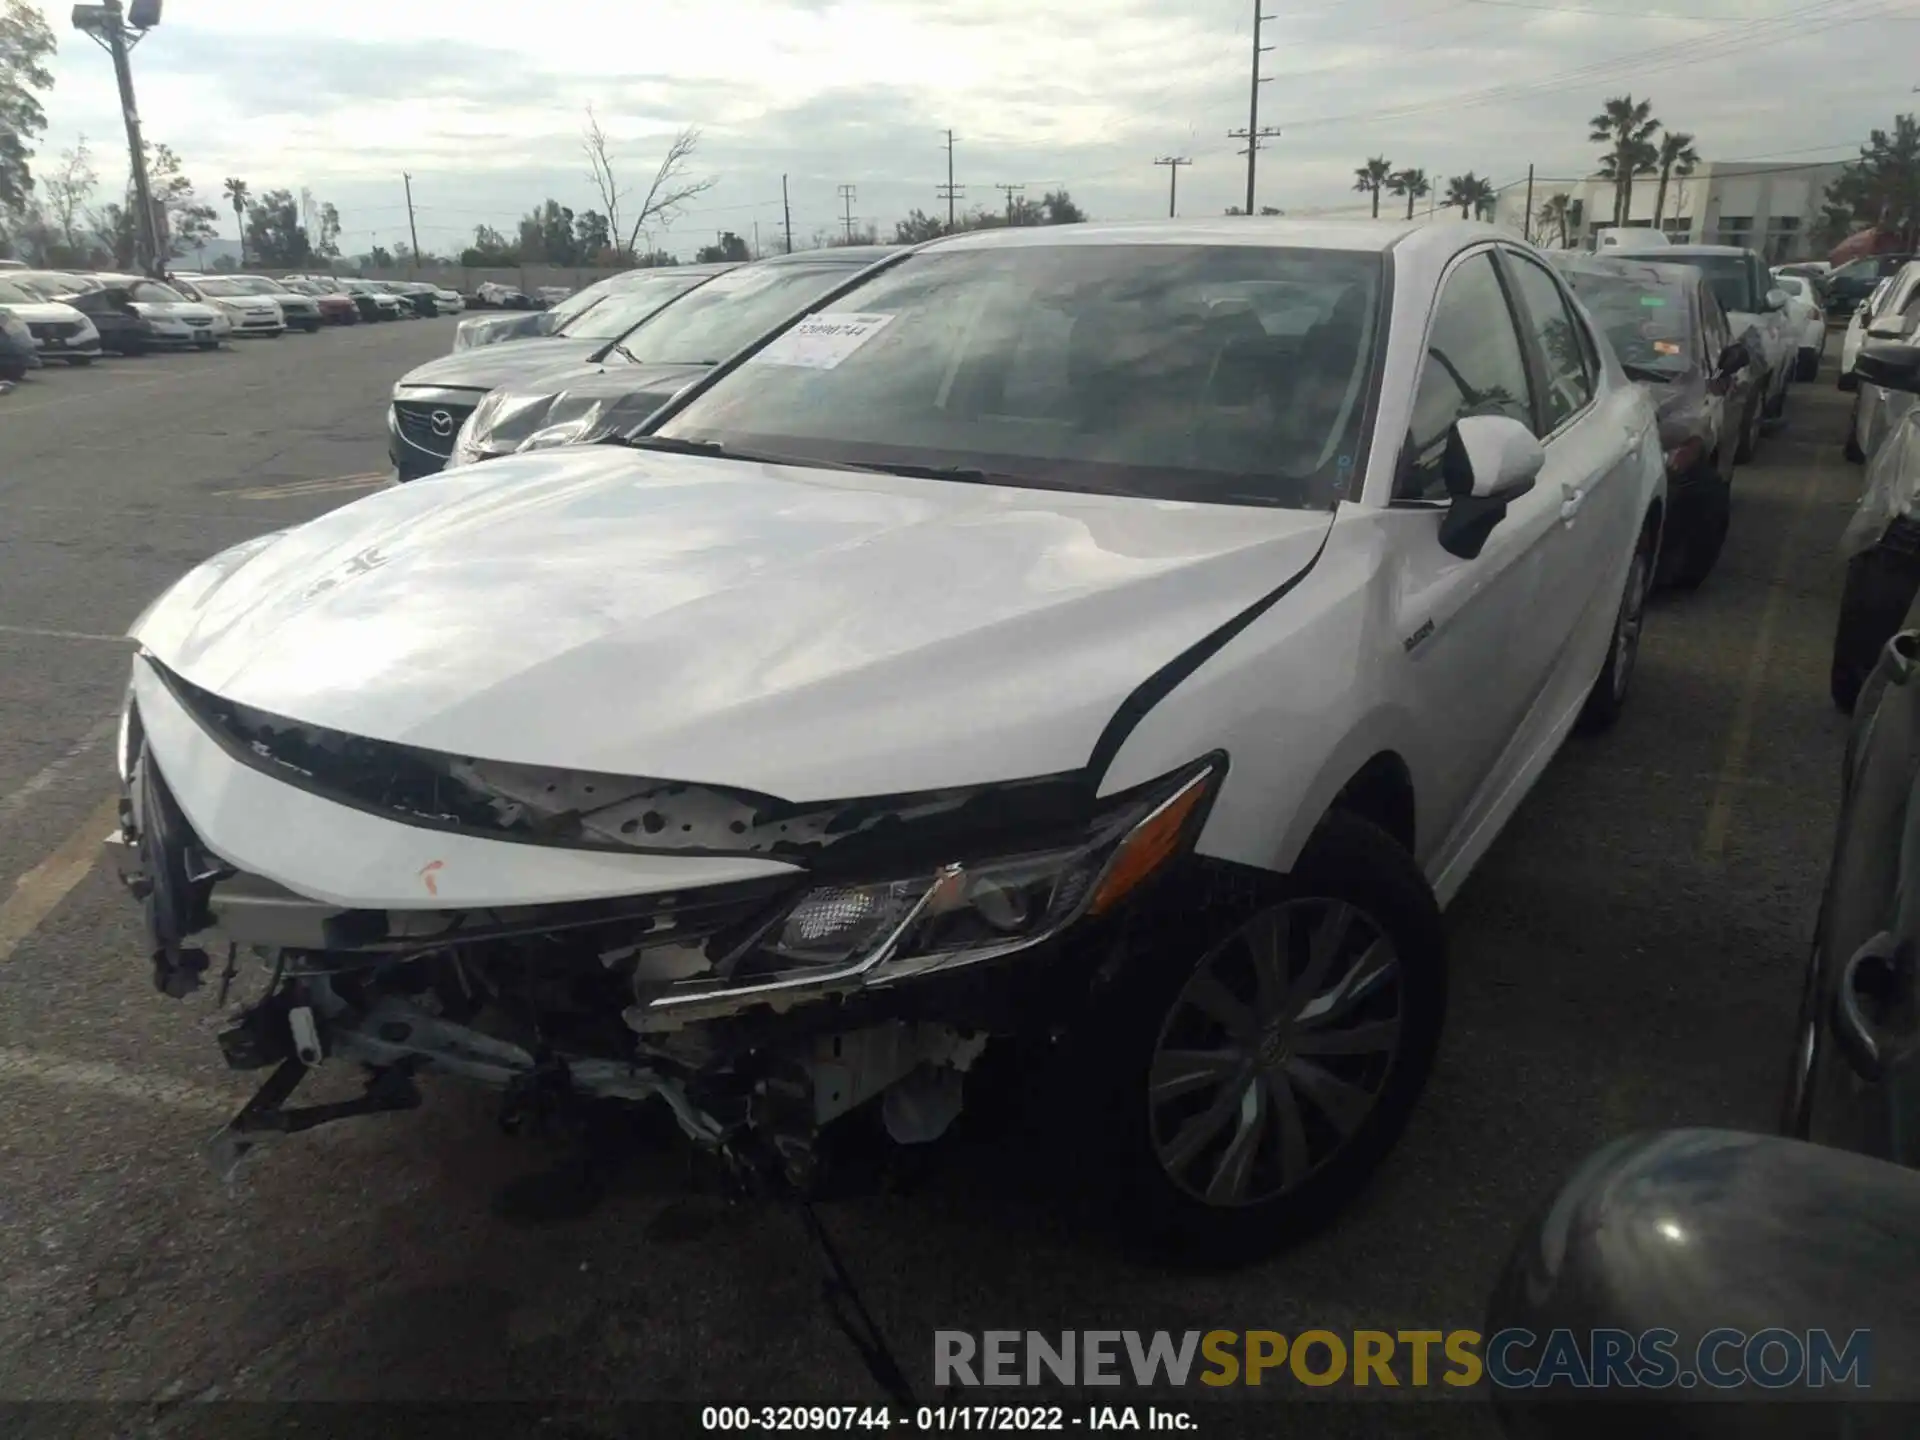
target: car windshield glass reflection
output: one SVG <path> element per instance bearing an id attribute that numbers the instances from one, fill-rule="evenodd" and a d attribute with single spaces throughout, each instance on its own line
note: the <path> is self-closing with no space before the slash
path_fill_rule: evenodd
<path id="1" fill-rule="evenodd" d="M 130 298 L 135 301 L 159 304 L 180 304 L 189 303 L 184 295 L 168 286 L 157 282 L 140 282 L 130 290 Z"/>
<path id="2" fill-rule="evenodd" d="M 1363 462 L 1358 452 L 1375 348 L 1383 261 L 1378 253 L 1257 247 L 1113 244 L 934 249 L 893 266 L 772 342 L 661 428 L 661 435 L 826 464 L 850 464 L 959 479 L 1186 501 L 1325 508 L 1336 503 Z"/>
<path id="3" fill-rule="evenodd" d="M 719 275 L 658 313 L 626 337 L 619 348 L 630 359 L 647 363 L 716 364 L 753 341 L 797 310 L 857 272 L 851 266 L 783 264 L 757 268 L 745 268 Z"/>
<path id="4" fill-rule="evenodd" d="M 1612 346 L 1623 365 L 1678 374 L 1687 373 L 1697 362 L 1696 346 L 1688 316 L 1688 297 L 1681 285 L 1633 279 L 1615 275 L 1576 271 L 1568 275 L 1576 292 Z"/>
<path id="5" fill-rule="evenodd" d="M 1663 255 L 1660 263 L 1684 264 L 1701 271 L 1722 307 L 1726 311 L 1754 314 L 1759 312 L 1759 298 L 1753 293 L 1751 272 L 1745 257 L 1736 255 L 1680 255 L 1669 258 Z"/>
<path id="6" fill-rule="evenodd" d="M 705 276 L 664 273 L 656 277 L 630 282 L 568 323 L 564 323 L 554 332 L 564 338 L 580 340 L 614 340 L 622 337 L 664 304 L 698 285 Z"/>

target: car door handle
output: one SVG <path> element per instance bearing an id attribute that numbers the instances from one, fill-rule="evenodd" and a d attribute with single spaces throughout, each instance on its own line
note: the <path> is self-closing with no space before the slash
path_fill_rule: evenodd
<path id="1" fill-rule="evenodd" d="M 1575 517 L 1584 501 L 1586 491 L 1571 485 L 1563 485 L 1563 502 L 1560 508 L 1560 516 L 1565 521 L 1570 521 Z"/>

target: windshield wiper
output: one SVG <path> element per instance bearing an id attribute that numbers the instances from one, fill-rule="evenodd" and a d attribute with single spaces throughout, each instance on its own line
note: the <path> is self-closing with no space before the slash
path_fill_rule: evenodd
<path id="1" fill-rule="evenodd" d="M 601 438 L 599 442 L 619 445 L 623 447 L 680 454 L 718 457 L 736 455 L 719 442 L 659 436 L 610 434 Z"/>
<path id="2" fill-rule="evenodd" d="M 887 463 L 850 465 L 849 468 L 875 473 L 891 474 L 908 478 L 920 478 L 980 484 L 998 483 L 1011 477 L 996 476 L 977 468 L 954 466 L 942 466 Z"/>

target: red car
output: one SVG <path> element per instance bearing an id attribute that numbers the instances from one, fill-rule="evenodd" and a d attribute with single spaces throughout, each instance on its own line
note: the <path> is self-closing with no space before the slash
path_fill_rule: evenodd
<path id="1" fill-rule="evenodd" d="M 323 281 L 288 279 L 280 282 L 287 288 L 311 297 L 315 300 L 323 322 L 330 325 L 357 324 L 361 318 L 358 306 L 350 295 L 328 288 Z"/>

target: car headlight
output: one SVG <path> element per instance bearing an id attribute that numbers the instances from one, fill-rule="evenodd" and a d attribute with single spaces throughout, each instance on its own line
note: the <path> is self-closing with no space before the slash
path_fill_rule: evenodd
<path id="1" fill-rule="evenodd" d="M 881 985 L 1007 955 L 1047 941 L 1084 918 L 1108 914 L 1189 847 L 1225 766 L 1217 759 L 1103 806 L 1081 837 L 1049 848 L 947 865 L 901 878 L 823 883 L 805 893 L 770 924 L 724 979 L 688 981 L 651 1001 L 651 1009 L 664 1012 L 766 992 Z"/>

